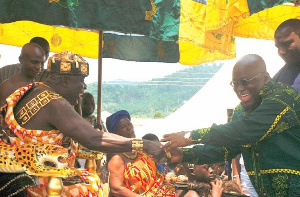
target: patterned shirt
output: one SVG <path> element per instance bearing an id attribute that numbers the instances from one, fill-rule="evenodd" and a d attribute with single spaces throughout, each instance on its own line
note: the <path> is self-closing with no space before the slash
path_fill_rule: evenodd
<path id="1" fill-rule="evenodd" d="M 273 80 L 275 80 L 277 82 L 281 82 L 286 84 L 291 85 L 293 84 L 295 79 L 298 75 L 300 72 L 300 66 L 294 67 L 296 66 L 291 66 L 286 64 L 274 75 Z"/>
<path id="2" fill-rule="evenodd" d="M 293 85 L 291 87 L 293 88 L 300 93 L 300 75 L 299 73 L 295 80 Z"/>
<path id="3" fill-rule="evenodd" d="M 214 125 L 210 128 L 194 130 L 192 133 L 192 138 L 203 145 L 198 145 L 191 148 L 184 148 L 183 162 L 202 164 L 207 163 L 213 163 L 230 160 L 240 153 L 243 154 L 246 169 L 253 185 L 260 196 L 290 196 L 300 196 L 300 122 L 299 118 L 300 110 L 300 94 L 288 86 L 281 83 L 277 83 L 271 80 L 263 87 L 258 97 L 261 102 L 256 109 L 248 113 L 245 112 L 241 104 L 236 107 L 233 117 L 231 122 L 223 125 Z"/>
<path id="4" fill-rule="evenodd" d="M 7 79 L 12 76 L 18 73 L 19 71 L 20 73 L 20 64 L 18 63 L 19 64 L 14 64 L 5 66 L 0 68 L 0 84 Z"/>
<path id="5" fill-rule="evenodd" d="M 20 63 L 15 64 L 9 65 L 0 68 L 0 84 L 7 79 L 20 72 L 21 68 L 19 67 L 21 67 Z M 49 72 L 46 70 L 42 69 L 42 71 L 36 76 L 35 81 L 43 81 L 49 76 Z"/>

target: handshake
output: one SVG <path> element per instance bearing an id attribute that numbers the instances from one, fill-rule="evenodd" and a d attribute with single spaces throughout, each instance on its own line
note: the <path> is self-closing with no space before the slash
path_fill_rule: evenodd
<path id="1" fill-rule="evenodd" d="M 161 139 L 159 143 L 158 141 L 153 141 L 145 140 L 144 143 L 144 151 L 154 156 L 158 163 L 180 163 L 182 159 L 183 155 L 183 151 L 178 147 L 184 147 L 193 144 L 190 136 L 190 132 L 187 132 L 183 131 L 181 132 L 173 133 L 169 134 L 165 134 L 162 139 Z M 162 146 L 160 142 L 161 142 L 167 142 L 163 145 Z"/>

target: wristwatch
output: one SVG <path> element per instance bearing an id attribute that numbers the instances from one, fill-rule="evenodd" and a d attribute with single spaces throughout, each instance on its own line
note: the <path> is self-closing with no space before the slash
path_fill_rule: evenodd
<path id="1" fill-rule="evenodd" d="M 188 145 L 191 145 L 192 144 L 191 131 L 187 131 L 187 133 L 186 131 L 184 137 L 186 141 L 187 146 Z"/>
<path id="2" fill-rule="evenodd" d="M 185 138 L 187 138 L 185 139 L 190 138 L 191 132 L 189 131 L 185 131 L 184 139 Z"/>

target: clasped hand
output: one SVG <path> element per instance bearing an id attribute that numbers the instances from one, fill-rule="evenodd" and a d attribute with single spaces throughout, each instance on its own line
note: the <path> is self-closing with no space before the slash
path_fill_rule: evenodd
<path id="1" fill-rule="evenodd" d="M 153 156 L 154 159 L 159 163 L 167 163 L 165 162 L 172 163 L 176 163 L 180 161 L 182 157 L 182 152 L 180 149 L 176 148 L 172 149 L 173 150 L 168 149 L 164 149 L 161 143 L 157 141 L 154 141 L 144 140 L 144 151 Z M 167 153 L 169 154 L 166 154 Z"/>
<path id="2" fill-rule="evenodd" d="M 186 138 L 184 137 L 186 133 L 185 131 L 181 131 L 183 132 L 179 132 L 168 134 L 163 135 L 163 138 L 159 141 L 163 142 L 167 142 L 166 144 L 162 146 L 162 148 L 168 150 L 173 149 L 179 147 L 184 147 L 188 145 Z"/>
<path id="3" fill-rule="evenodd" d="M 155 141 L 147 141 L 145 149 L 147 153 L 151 154 L 157 161 L 161 161 L 164 159 L 162 158 L 167 158 L 167 162 L 170 163 L 177 163 L 181 162 L 183 156 L 183 152 L 182 151 L 179 147 L 184 147 L 188 145 L 189 145 L 187 141 L 184 136 L 185 136 L 186 132 L 182 131 L 183 132 L 180 132 L 168 134 L 163 135 L 163 138 L 159 141 L 162 142 L 168 142 L 162 146 L 159 142 Z"/>
<path id="4" fill-rule="evenodd" d="M 164 142 L 168 142 L 161 147 L 165 150 L 165 151 L 170 153 L 171 157 L 168 159 L 168 163 L 179 163 L 182 161 L 183 155 L 183 151 L 178 147 L 184 147 L 188 145 L 189 145 L 187 140 L 184 137 L 187 132 L 184 131 L 180 132 L 179 132 L 167 134 L 163 135 L 163 138 L 159 141 Z"/>
<path id="5" fill-rule="evenodd" d="M 158 141 L 153 141 L 147 140 L 143 140 L 144 142 L 144 151 L 148 153 L 148 154 L 153 156 L 153 157 L 156 161 L 160 161 L 164 158 L 166 158 L 166 154 L 164 150 L 163 148 L 162 150 L 161 143 Z"/>

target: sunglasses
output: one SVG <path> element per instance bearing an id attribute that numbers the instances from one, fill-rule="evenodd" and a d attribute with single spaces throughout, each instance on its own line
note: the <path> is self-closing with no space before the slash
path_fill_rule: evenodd
<path id="1" fill-rule="evenodd" d="M 261 72 L 263 73 L 260 73 L 257 75 L 249 79 L 242 79 L 239 81 L 231 81 L 230 84 L 232 87 L 236 88 L 240 85 L 247 86 L 251 83 L 251 81 L 255 79 L 261 75 L 265 73 L 266 72 Z"/>

